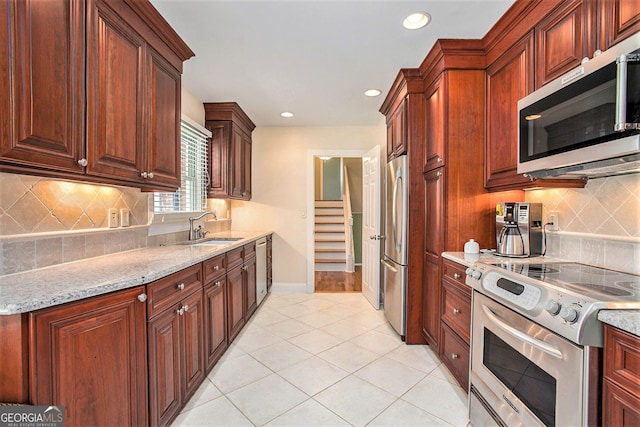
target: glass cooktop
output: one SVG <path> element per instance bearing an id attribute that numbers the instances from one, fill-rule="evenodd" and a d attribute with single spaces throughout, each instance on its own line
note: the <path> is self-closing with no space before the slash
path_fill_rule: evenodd
<path id="1" fill-rule="evenodd" d="M 498 263 L 493 266 L 540 281 L 587 294 L 603 296 L 622 297 L 632 297 L 636 295 L 640 298 L 640 276 L 633 275 L 612 270 L 571 262 L 552 262 L 548 263 Z"/>

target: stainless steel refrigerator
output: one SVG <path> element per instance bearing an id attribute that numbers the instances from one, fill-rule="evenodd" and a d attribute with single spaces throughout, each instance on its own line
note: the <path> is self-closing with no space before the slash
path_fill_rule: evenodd
<path id="1" fill-rule="evenodd" d="M 404 341 L 406 331 L 407 259 L 408 261 L 407 246 L 408 181 L 408 169 L 407 156 L 403 155 L 392 160 L 386 165 L 385 209 L 384 256 L 382 261 L 383 269 L 384 297 L 384 308 L 385 316 L 393 327 L 401 336 Z"/>

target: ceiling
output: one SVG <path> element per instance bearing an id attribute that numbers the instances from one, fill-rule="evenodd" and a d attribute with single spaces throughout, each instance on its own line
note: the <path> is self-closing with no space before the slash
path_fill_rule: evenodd
<path id="1" fill-rule="evenodd" d="M 417 68 L 438 38 L 482 38 L 514 0 L 452 0 L 430 1 L 374 0 L 152 0 L 153 4 L 195 53 L 184 65 L 183 87 L 204 102 L 237 102 L 257 126 L 367 126 L 380 124 L 383 118 L 378 111 L 400 68 Z M 402 27 L 403 18 L 416 10 L 431 14 L 432 22 L 420 30 L 407 30 Z M 371 98 L 364 95 L 364 91 L 372 88 L 382 90 L 381 96 Z M 282 111 L 294 112 L 294 117 L 286 119 L 279 116 Z"/>

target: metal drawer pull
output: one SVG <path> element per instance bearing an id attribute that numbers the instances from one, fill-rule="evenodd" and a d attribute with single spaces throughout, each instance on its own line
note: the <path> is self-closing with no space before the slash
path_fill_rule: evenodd
<path id="1" fill-rule="evenodd" d="M 189 306 L 187 305 L 185 305 L 183 306 L 184 312 L 187 312 L 189 308 Z"/>
<path id="2" fill-rule="evenodd" d="M 452 311 L 454 315 L 456 315 L 460 314 L 460 310 L 455 308 L 454 307 Z"/>
<path id="3" fill-rule="evenodd" d="M 219 270 L 219 266 L 217 265 L 215 265 L 213 269 L 215 270 L 213 271 L 218 271 Z"/>
<path id="4" fill-rule="evenodd" d="M 455 280 L 456 278 L 456 280 L 461 278 L 461 275 L 458 273 L 454 273 L 453 276 Z"/>
<path id="5" fill-rule="evenodd" d="M 458 359 L 459 357 L 459 355 L 455 353 L 452 353 L 451 356 L 452 359 Z"/>
<path id="6" fill-rule="evenodd" d="M 185 286 L 184 283 L 179 283 L 177 286 L 178 290 L 184 290 Z"/>
<path id="7" fill-rule="evenodd" d="M 141 302 L 145 302 L 147 299 L 147 294 L 145 293 L 143 293 L 139 295 L 138 294 L 137 299 Z"/>
<path id="8" fill-rule="evenodd" d="M 217 281 L 213 284 L 217 287 L 220 287 L 221 286 L 221 282 L 220 281 Z"/>
<path id="9" fill-rule="evenodd" d="M 184 315 L 184 311 L 185 311 L 183 307 L 180 307 L 182 308 L 176 310 L 176 313 L 181 316 Z"/>

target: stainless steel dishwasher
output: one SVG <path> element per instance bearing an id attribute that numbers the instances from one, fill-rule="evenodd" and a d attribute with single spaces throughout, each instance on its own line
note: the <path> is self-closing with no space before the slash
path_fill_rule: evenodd
<path id="1" fill-rule="evenodd" d="M 257 303 L 259 306 L 267 293 L 267 282 L 266 259 L 267 254 L 266 251 L 266 236 L 257 240 L 256 245 L 256 293 Z"/>

